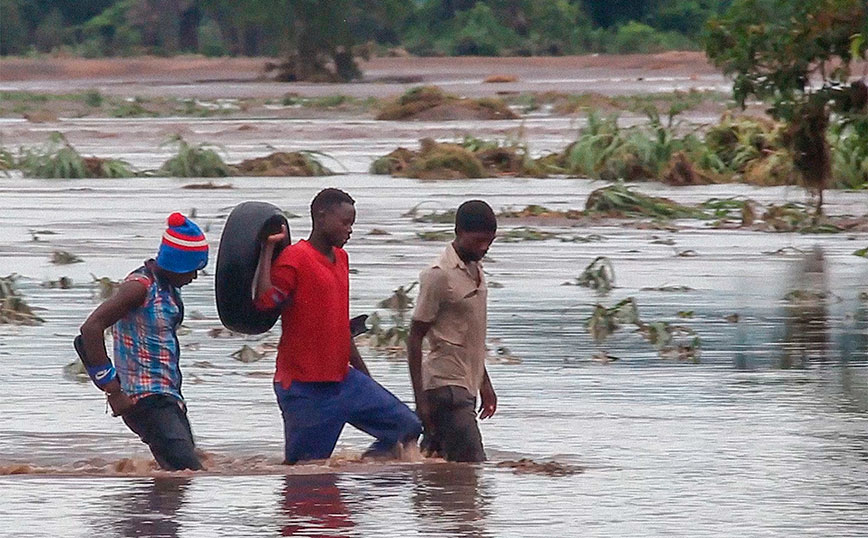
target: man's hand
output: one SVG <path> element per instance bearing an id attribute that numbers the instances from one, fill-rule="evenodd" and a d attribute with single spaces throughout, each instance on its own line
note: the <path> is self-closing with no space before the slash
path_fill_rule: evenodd
<path id="1" fill-rule="evenodd" d="M 267 236 L 265 243 L 273 247 L 284 240 L 287 236 L 287 231 L 286 227 L 283 223 L 281 226 L 281 232 Z"/>
<path id="2" fill-rule="evenodd" d="M 128 395 L 121 391 L 111 393 L 107 393 L 107 400 L 109 405 L 112 410 L 112 416 L 121 416 L 129 412 L 132 408 L 134 404 Z"/>
<path id="3" fill-rule="evenodd" d="M 492 417 L 495 413 L 497 408 L 497 396 L 490 382 L 487 382 L 482 384 L 480 391 L 481 404 L 479 410 L 479 418 L 482 420 Z"/>

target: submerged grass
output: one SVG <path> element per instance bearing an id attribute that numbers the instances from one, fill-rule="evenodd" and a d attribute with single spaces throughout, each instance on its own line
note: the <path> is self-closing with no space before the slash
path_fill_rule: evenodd
<path id="1" fill-rule="evenodd" d="M 232 174 L 232 170 L 223 160 L 214 148 L 218 147 L 206 143 L 190 146 L 180 135 L 174 135 L 162 145 L 171 145 L 177 147 L 177 154 L 166 161 L 157 172 L 160 175 L 172 177 L 225 177 Z"/>
<path id="2" fill-rule="evenodd" d="M 383 106 L 376 119 L 381 120 L 405 120 L 418 118 L 424 114 L 431 119 L 517 119 L 516 115 L 501 99 L 493 98 L 467 99 L 448 94 L 435 86 L 421 86 L 409 90 L 396 100 Z"/>
<path id="3" fill-rule="evenodd" d="M 592 191 L 586 202 L 585 211 L 589 214 L 594 214 L 608 216 L 650 217 L 667 219 L 674 218 L 707 218 L 707 214 L 700 209 L 679 204 L 666 198 L 649 196 L 630 189 L 622 183 L 618 183 Z"/>
<path id="4" fill-rule="evenodd" d="M 103 159 L 95 157 L 83 157 L 72 147 L 61 133 L 57 132 L 51 134 L 48 141 L 39 148 L 22 148 L 14 166 L 19 169 L 25 177 L 44 178 L 127 178 L 137 175 L 125 161 L 113 159 Z"/>
<path id="5" fill-rule="evenodd" d="M 307 151 L 297 152 L 276 152 L 264 157 L 256 158 L 243 161 L 234 167 L 236 175 L 253 176 L 321 176 L 334 175 L 333 171 L 323 165 L 317 157 L 319 153 Z"/>
<path id="6" fill-rule="evenodd" d="M 370 173 L 425 179 L 460 179 L 505 176 L 536 177 L 546 177 L 546 167 L 531 157 L 527 146 L 515 141 L 491 141 L 467 136 L 455 143 L 439 142 L 429 138 L 420 140 L 420 149 L 416 151 L 401 147 L 374 161 L 370 168 Z"/>

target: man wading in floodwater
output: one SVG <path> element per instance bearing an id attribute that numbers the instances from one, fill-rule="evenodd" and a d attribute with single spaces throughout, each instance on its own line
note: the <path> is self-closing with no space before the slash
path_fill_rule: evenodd
<path id="1" fill-rule="evenodd" d="M 496 412 L 497 398 L 485 367 L 487 315 L 487 288 L 480 260 L 484 257 L 495 238 L 497 225 L 495 214 L 488 204 L 480 200 L 471 200 L 460 205 L 455 216 L 455 238 L 434 263 L 420 274 L 420 287 L 408 340 L 408 360 L 418 413 L 424 425 L 423 451 L 441 456 L 451 461 L 478 462 L 486 459 L 476 418 L 476 396 L 480 395 L 479 419 L 490 418 Z M 427 335 L 431 351 L 423 361 L 422 341 Z"/>
<path id="2" fill-rule="evenodd" d="M 156 259 L 150 259 L 126 277 L 119 287 L 116 294 L 96 308 L 81 327 L 81 346 L 76 346 L 88 373 L 95 384 L 105 392 L 114 415 L 122 417 L 127 426 L 147 444 L 160 467 L 167 470 L 203 469 L 194 450 L 195 446 L 181 391 L 182 378 L 179 365 L 180 348 L 176 332 L 182 321 L 184 310 L 179 289 L 196 279 L 199 271 L 207 265 L 208 245 L 205 237 L 197 225 L 179 213 L 173 213 L 170 217 Z M 110 361 L 105 350 L 104 331 L 110 326 L 113 332 L 115 367 Z"/>
<path id="3" fill-rule="evenodd" d="M 350 238 L 356 214 L 353 199 L 343 191 L 330 188 L 317 193 L 311 204 L 312 230 L 309 238 L 284 249 L 272 264 L 274 246 L 285 238 L 286 230 L 268 237 L 260 255 L 255 304 L 259 310 L 281 309 L 282 336 L 279 342 L 274 387 L 283 418 L 285 438 L 285 463 L 292 464 L 296 462 L 330 457 L 346 422 L 377 438 L 365 454 L 371 456 L 389 456 L 400 443 L 414 443 L 421 432 L 420 421 L 408 407 L 370 377 L 367 368 L 351 337 L 349 313 L 349 273 L 347 252 L 341 248 Z"/>

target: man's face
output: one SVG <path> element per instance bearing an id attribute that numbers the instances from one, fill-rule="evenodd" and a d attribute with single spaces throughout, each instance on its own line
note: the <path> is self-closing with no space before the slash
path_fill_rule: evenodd
<path id="1" fill-rule="evenodd" d="M 180 288 L 190 283 L 198 277 L 198 270 L 185 273 L 176 273 L 168 271 L 165 271 L 166 277 L 169 281 L 171 285 L 177 288 Z"/>
<path id="2" fill-rule="evenodd" d="M 341 203 L 341 204 L 330 207 L 321 212 L 316 224 L 318 229 L 322 232 L 332 246 L 337 247 L 343 247 L 352 235 L 352 229 L 356 215 L 354 205 L 347 203 Z"/>
<path id="3" fill-rule="evenodd" d="M 489 231 L 457 231 L 454 244 L 456 251 L 463 260 L 467 262 L 475 262 L 481 260 L 485 255 L 489 249 L 495 238 L 497 232 Z"/>

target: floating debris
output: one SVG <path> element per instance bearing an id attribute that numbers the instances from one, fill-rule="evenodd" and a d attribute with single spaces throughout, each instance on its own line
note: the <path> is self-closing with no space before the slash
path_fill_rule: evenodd
<path id="1" fill-rule="evenodd" d="M 238 361 L 245 363 L 250 363 L 259 361 L 267 355 L 266 351 L 261 349 L 257 350 L 245 344 L 242 348 L 232 353 L 231 357 Z"/>
<path id="2" fill-rule="evenodd" d="M 59 250 L 52 252 L 51 263 L 58 265 L 65 265 L 69 264 L 82 263 L 84 260 L 77 256 L 67 251 Z"/>
<path id="3" fill-rule="evenodd" d="M 864 258 L 868 258 L 868 247 L 854 251 L 852 255 L 859 256 Z"/>
<path id="4" fill-rule="evenodd" d="M 420 239 L 424 241 L 448 241 L 454 237 L 454 232 L 451 230 L 444 230 L 440 231 L 431 231 L 415 232 L 415 235 Z"/>
<path id="5" fill-rule="evenodd" d="M 670 292 L 684 292 L 693 291 L 693 288 L 686 286 L 660 286 L 658 287 L 644 287 L 639 291 L 647 291 Z"/>
<path id="6" fill-rule="evenodd" d="M 518 77 L 514 75 L 495 74 L 487 76 L 483 81 L 483 83 L 506 83 L 517 82 Z"/>
<path id="7" fill-rule="evenodd" d="M 58 280 L 46 281 L 41 284 L 43 287 L 51 289 L 69 289 L 73 286 L 72 280 L 68 277 L 62 276 Z"/>
<path id="8" fill-rule="evenodd" d="M 510 460 L 497 463 L 495 467 L 512 469 L 516 474 L 534 474 L 555 477 L 561 477 L 575 475 L 585 471 L 581 466 L 551 461 L 545 462 L 538 462 L 527 458 L 523 458 L 518 460 Z"/>
<path id="9" fill-rule="evenodd" d="M 63 371 L 63 377 L 71 381 L 86 383 L 90 380 L 85 367 L 81 359 L 77 358 L 75 360 L 63 366 L 62 373 Z"/>
<path id="10" fill-rule="evenodd" d="M 13 273 L 4 277 L 0 277 L 0 324 L 30 325 L 34 325 L 45 322 L 42 318 L 36 316 L 31 308 L 24 300 L 20 294 L 15 290 L 15 282 L 19 276 Z"/>
<path id="11" fill-rule="evenodd" d="M 196 183 L 184 185 L 181 187 L 182 189 L 197 190 L 219 190 L 234 189 L 234 187 L 231 183 L 219 184 L 210 181 L 203 183 Z"/>

